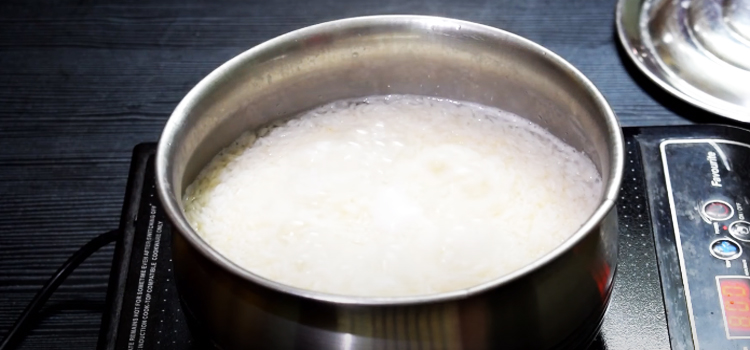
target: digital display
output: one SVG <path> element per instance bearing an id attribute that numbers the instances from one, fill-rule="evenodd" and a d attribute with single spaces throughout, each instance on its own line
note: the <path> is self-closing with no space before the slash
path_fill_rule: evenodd
<path id="1" fill-rule="evenodd" d="M 716 276 L 724 320 L 728 339 L 741 338 L 750 338 L 750 278 L 735 276 Z"/>

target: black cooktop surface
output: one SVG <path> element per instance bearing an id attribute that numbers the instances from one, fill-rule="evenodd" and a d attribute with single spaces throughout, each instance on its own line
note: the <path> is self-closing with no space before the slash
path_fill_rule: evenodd
<path id="1" fill-rule="evenodd" d="M 750 133 L 740 129 L 718 126 L 685 126 L 677 127 L 625 128 L 626 154 L 625 175 L 617 205 L 619 228 L 619 262 L 610 306 L 589 350 L 652 349 L 747 349 L 750 344 L 750 295 L 750 282 L 746 251 L 750 251 L 750 224 L 746 225 L 743 210 L 750 207 L 749 197 L 742 182 L 750 170 Z M 98 349 L 203 349 L 212 347 L 210 340 L 184 315 L 173 279 L 171 255 L 171 227 L 161 207 L 155 191 L 153 164 L 155 144 L 147 143 L 135 147 L 121 224 L 125 234 L 117 244 L 107 300 L 108 306 L 98 344 Z"/>

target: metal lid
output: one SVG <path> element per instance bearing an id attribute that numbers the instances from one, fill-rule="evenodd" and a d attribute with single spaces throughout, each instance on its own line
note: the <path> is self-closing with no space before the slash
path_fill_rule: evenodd
<path id="1" fill-rule="evenodd" d="M 719 115 L 744 122 L 750 122 L 750 0 L 619 0 L 617 11 L 617 26 L 619 37 L 628 55 L 643 72 L 660 86 L 674 95 L 694 105 Z"/>

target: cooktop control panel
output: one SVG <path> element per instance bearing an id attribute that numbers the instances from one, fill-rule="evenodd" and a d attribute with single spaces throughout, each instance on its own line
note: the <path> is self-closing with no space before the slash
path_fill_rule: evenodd
<path id="1" fill-rule="evenodd" d="M 667 266 L 660 266 L 662 279 L 676 286 L 675 293 L 682 289 L 682 295 L 664 302 L 675 304 L 684 303 L 684 308 L 667 307 L 667 318 L 682 319 L 683 334 L 688 331 L 695 349 L 750 350 L 750 272 L 748 268 L 750 255 L 750 145 L 739 141 L 713 138 L 664 139 L 659 145 L 669 210 L 661 213 L 671 219 L 672 237 L 662 237 L 663 243 L 671 240 L 679 263 L 679 269 L 671 269 Z M 667 300 L 670 296 L 666 287 L 665 294 Z M 670 326 L 670 333 L 676 333 Z M 666 229 L 663 234 L 670 235 Z"/>

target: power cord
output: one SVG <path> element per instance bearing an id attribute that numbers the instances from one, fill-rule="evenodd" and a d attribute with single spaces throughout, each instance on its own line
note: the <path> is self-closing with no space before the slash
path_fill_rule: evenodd
<path id="1" fill-rule="evenodd" d="M 75 253 L 61 266 L 36 295 L 19 317 L 3 341 L 0 345 L 0 350 L 9 350 L 19 343 L 23 336 L 27 332 L 33 318 L 59 286 L 79 265 L 91 255 L 102 247 L 116 240 L 120 235 L 120 229 L 115 229 L 102 234 L 96 237 L 87 243 Z"/>

